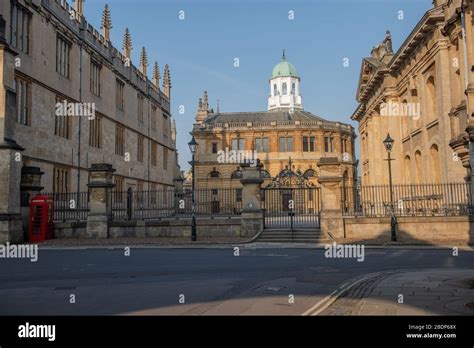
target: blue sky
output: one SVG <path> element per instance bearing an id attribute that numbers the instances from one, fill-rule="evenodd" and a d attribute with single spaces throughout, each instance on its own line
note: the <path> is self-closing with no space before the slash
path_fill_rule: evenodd
<path id="1" fill-rule="evenodd" d="M 99 30 L 102 11 L 105 3 L 109 4 L 113 24 L 112 41 L 115 47 L 121 50 L 124 27 L 129 27 L 133 42 L 132 62 L 137 66 L 142 45 L 147 49 L 151 75 L 153 61 L 158 60 L 161 70 L 167 62 L 170 66 L 172 85 L 172 113 L 177 123 L 178 133 L 177 145 L 182 169 L 187 168 L 190 155 L 187 145 L 199 98 L 204 90 L 208 90 L 210 105 L 215 108 L 219 98 L 221 112 L 265 110 L 269 88 L 268 79 L 274 66 L 281 58 L 282 49 L 286 50 L 287 59 L 294 64 L 301 78 L 301 86 L 304 106 L 306 110 L 327 119 L 350 123 L 357 129 L 357 124 L 351 121 L 350 117 L 356 106 L 355 95 L 362 57 L 369 56 L 372 47 L 383 40 L 386 30 L 391 30 L 394 50 L 398 48 L 422 16 L 432 5 L 432 0 L 91 0 L 85 2 L 85 14 L 89 23 Z M 185 11 L 185 20 L 178 19 L 180 10 Z M 294 20 L 287 19 L 289 10 L 294 11 Z M 236 68 L 233 63 L 236 56 L 240 61 L 240 67 Z M 343 67 L 343 60 L 346 56 L 349 60 L 349 67 Z M 185 106 L 185 114 L 178 113 L 180 104 Z M 403 20 L 398 19 L 399 11 L 403 11 Z"/>

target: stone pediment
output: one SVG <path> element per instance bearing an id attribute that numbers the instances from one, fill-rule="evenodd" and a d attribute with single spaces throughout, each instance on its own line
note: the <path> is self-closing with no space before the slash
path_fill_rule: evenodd
<path id="1" fill-rule="evenodd" d="M 384 65 L 381 61 L 371 57 L 363 58 L 361 66 L 357 91 L 357 99 L 359 100 L 362 93 L 366 87 L 369 82 L 378 70 L 380 67 Z"/>

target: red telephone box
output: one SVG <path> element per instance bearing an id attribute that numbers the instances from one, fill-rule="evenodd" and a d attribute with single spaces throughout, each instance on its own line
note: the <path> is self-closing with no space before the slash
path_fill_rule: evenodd
<path id="1" fill-rule="evenodd" d="M 30 204 L 29 240 L 34 243 L 41 242 L 48 239 L 52 239 L 53 235 L 53 200 L 51 197 L 43 195 L 38 195 L 33 197 Z"/>

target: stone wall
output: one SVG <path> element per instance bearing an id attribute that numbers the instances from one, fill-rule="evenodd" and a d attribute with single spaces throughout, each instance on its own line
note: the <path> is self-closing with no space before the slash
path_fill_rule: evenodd
<path id="1" fill-rule="evenodd" d="M 459 245 L 474 244 L 474 218 L 467 216 L 451 216 L 447 217 L 401 217 L 397 218 L 398 223 L 397 228 L 397 243 L 401 244 L 446 245 Z M 378 244 L 390 243 L 390 218 L 366 218 L 346 217 L 343 219 L 344 232 L 342 236 L 336 236 L 336 241 L 341 243 L 362 242 L 369 244 Z"/>
<path id="2" fill-rule="evenodd" d="M 115 221 L 109 222 L 109 227 L 108 238 L 137 237 L 191 237 L 191 219 L 180 219 L 178 220 L 144 221 L 143 220 L 133 221 Z M 248 239 L 252 238 L 257 232 L 253 235 L 241 232 L 241 218 L 205 218 L 201 219 L 197 218 L 197 238 L 203 237 L 238 238 Z M 54 238 L 86 238 L 86 223 L 56 223 L 54 230 Z"/>

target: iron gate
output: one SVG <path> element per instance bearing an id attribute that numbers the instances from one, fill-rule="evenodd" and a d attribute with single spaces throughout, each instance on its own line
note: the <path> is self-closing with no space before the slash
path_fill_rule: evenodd
<path id="1" fill-rule="evenodd" d="M 320 227 L 320 210 L 321 205 L 320 198 L 320 191 L 318 187 L 306 187 L 302 188 L 263 188 L 261 192 L 262 206 L 264 213 L 264 228 L 281 229 L 315 229 Z"/>

